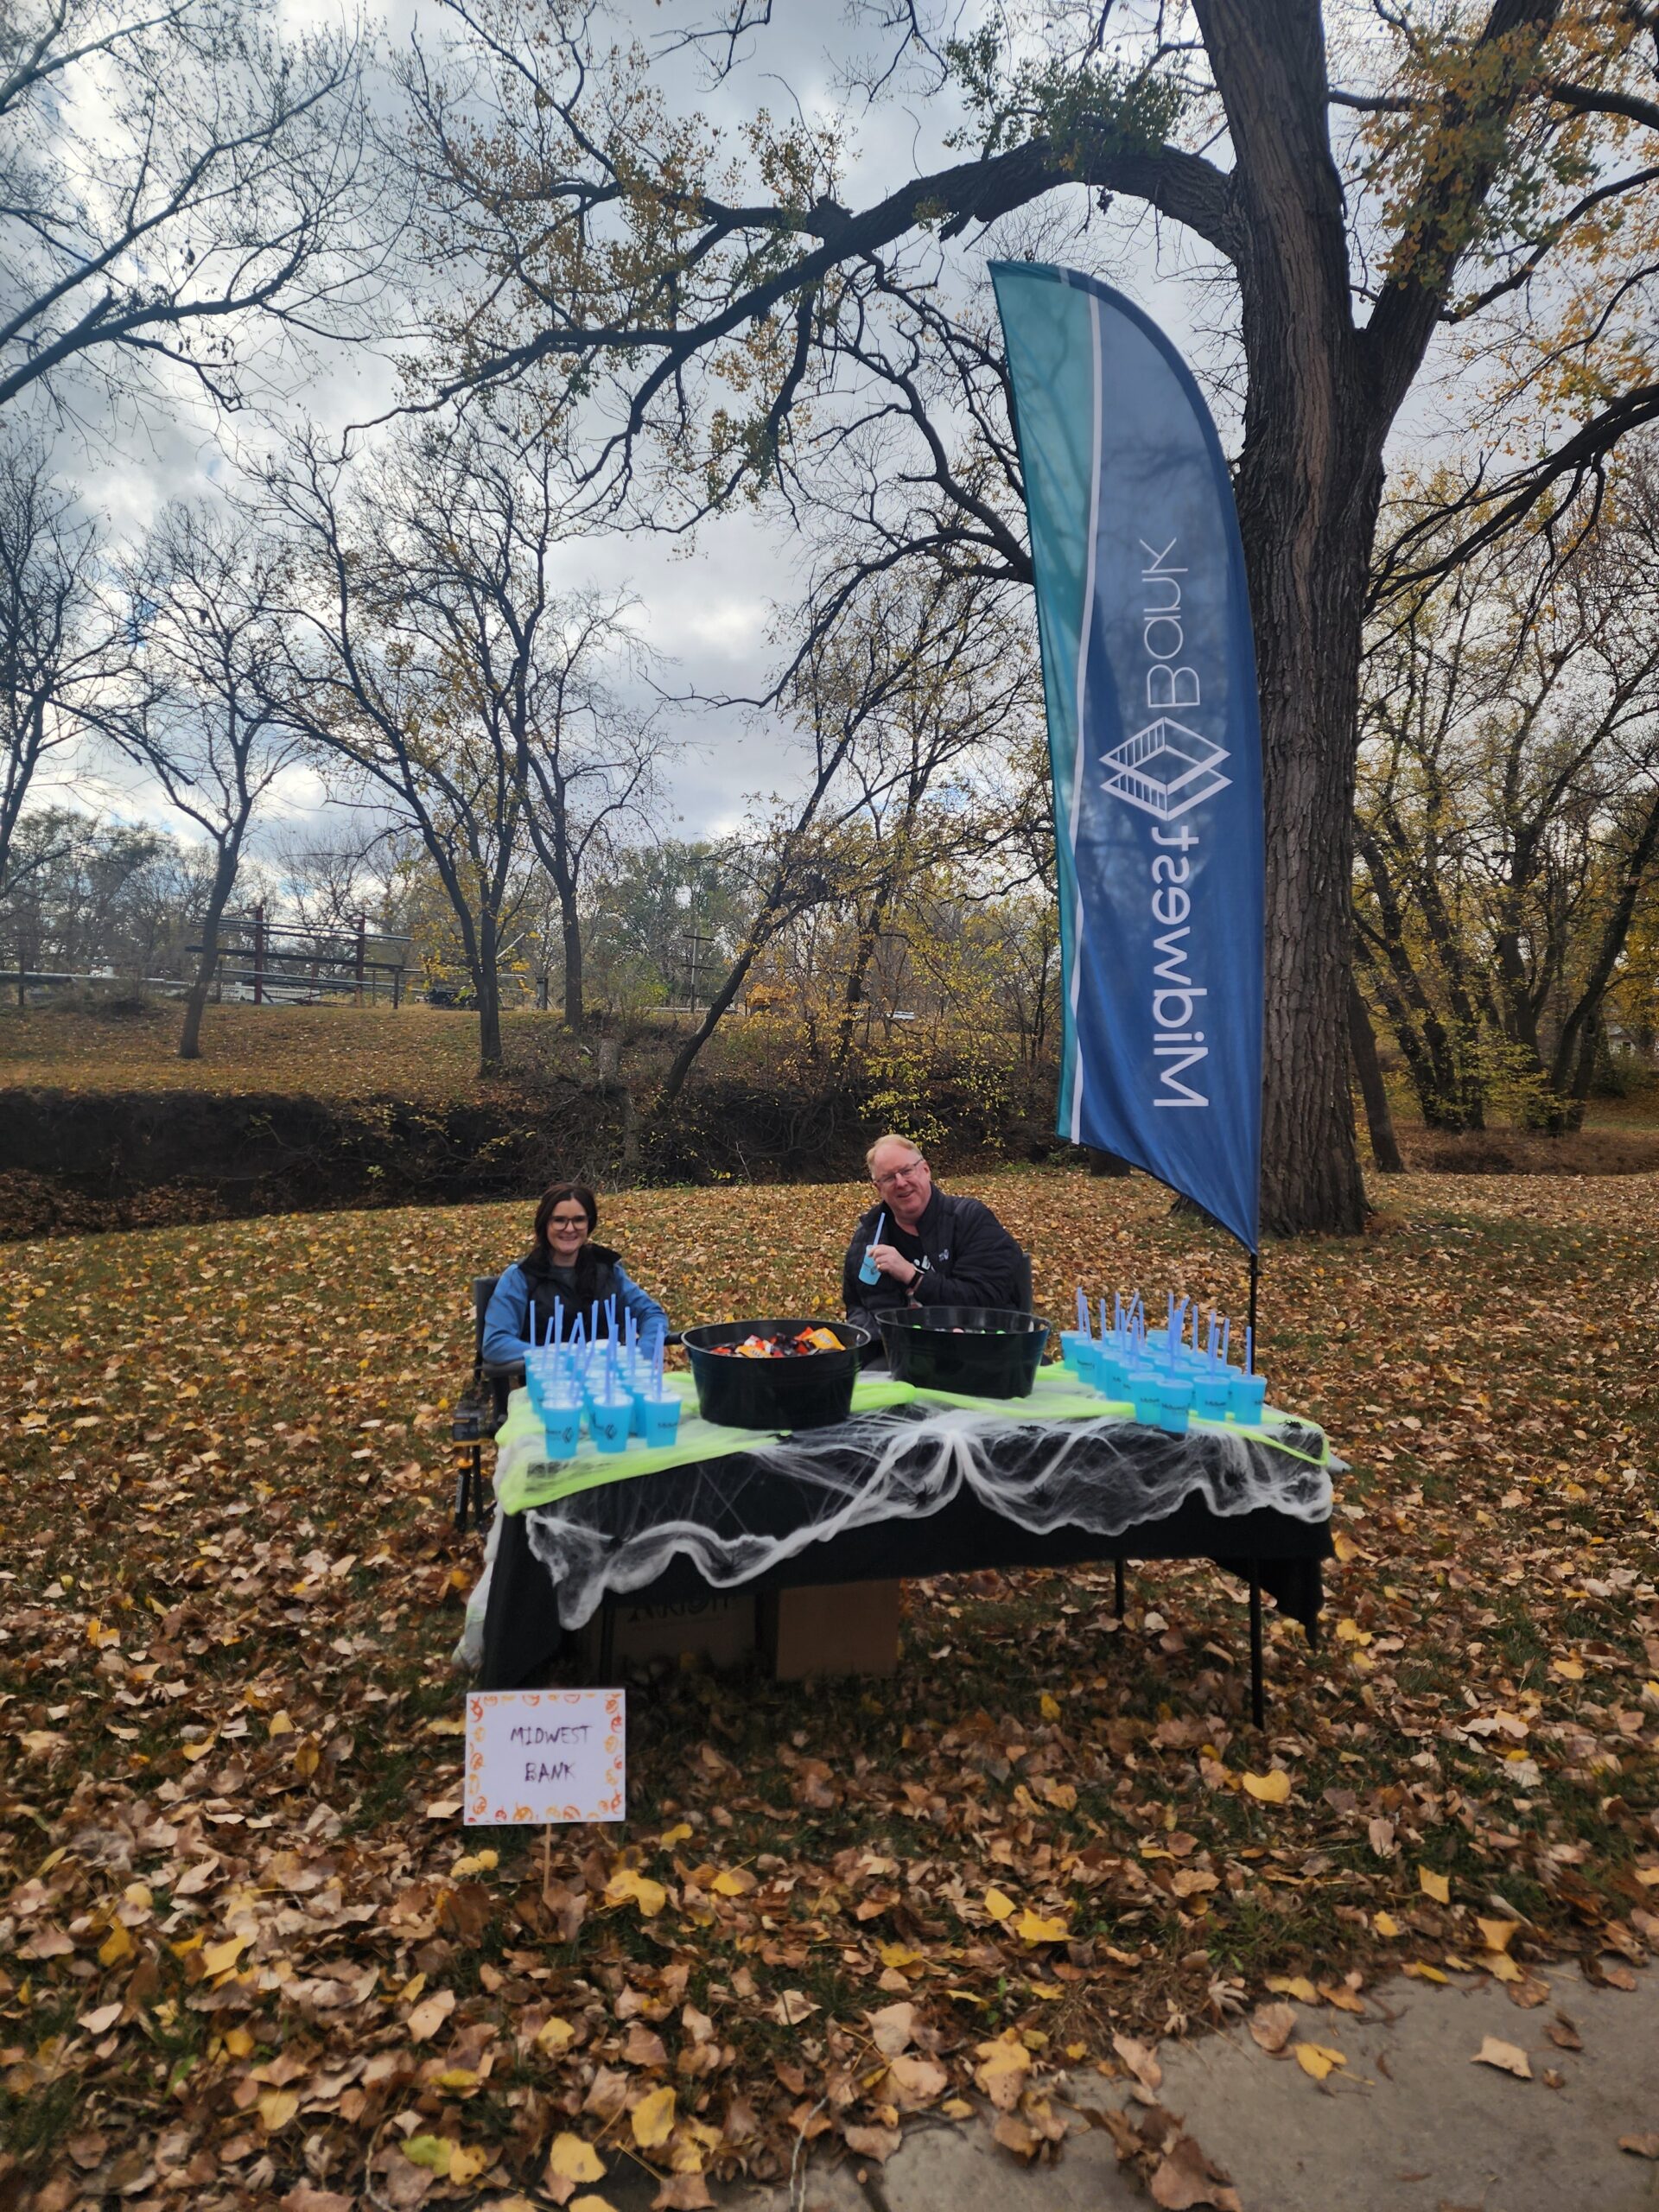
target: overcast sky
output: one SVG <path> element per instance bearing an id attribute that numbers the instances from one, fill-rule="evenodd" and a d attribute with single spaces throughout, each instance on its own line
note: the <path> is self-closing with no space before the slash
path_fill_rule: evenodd
<path id="1" fill-rule="evenodd" d="M 672 692 L 712 697 L 753 694 L 763 687 L 768 664 L 766 628 L 775 600 L 788 596 L 798 543 L 790 528 L 746 509 L 703 527 L 694 544 L 638 533 L 580 542 L 566 556 L 570 582 L 630 587 L 640 603 L 639 627 L 664 662 L 660 679 Z M 60 459 L 122 537 L 137 534 L 166 499 L 203 493 L 233 473 L 217 428 L 194 406 L 182 405 L 169 417 L 155 410 L 143 426 L 124 425 L 103 452 L 64 442 Z M 837 67 L 850 48 L 848 30 L 831 6 L 779 0 L 777 27 L 750 38 L 750 60 L 716 86 L 690 54 L 672 64 L 684 100 L 721 124 L 737 125 L 762 105 L 782 116 L 795 101 L 810 118 L 837 105 Z M 671 804 L 682 835 L 715 834 L 741 818 L 746 795 L 787 789 L 794 779 L 786 734 L 729 709 L 678 715 L 686 747 L 671 777 Z M 1192 359 L 1201 375 L 1220 355 L 1213 336 L 1194 327 L 1193 316 L 1217 312 L 1217 294 L 1187 281 L 1194 251 L 1179 232 L 1142 219 L 1129 235 L 1116 231 L 1107 268 Z M 959 158 L 944 143 L 960 114 L 949 95 L 870 109 L 858 128 L 843 199 L 857 207 L 914 169 Z M 372 419 L 391 401 L 391 365 L 361 350 L 330 355 L 298 398 L 302 410 L 333 428 Z M 635 0 L 618 11 L 623 22 L 652 38 L 709 12 L 709 0 Z M 283 828 L 289 832 L 322 804 L 321 788 L 307 772 L 296 772 L 283 789 Z M 386 40 L 399 45 L 416 23 L 432 43 L 442 35 L 437 11 L 400 4 L 385 24 Z M 113 794 L 118 811 L 168 820 L 160 796 L 130 783 Z M 317 20 L 328 12 L 323 0 L 290 0 L 289 21 Z"/>

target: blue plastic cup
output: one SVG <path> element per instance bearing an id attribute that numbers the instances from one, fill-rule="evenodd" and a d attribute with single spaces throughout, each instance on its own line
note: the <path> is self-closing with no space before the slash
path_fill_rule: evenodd
<path id="1" fill-rule="evenodd" d="M 1162 1376 L 1155 1370 L 1148 1368 L 1131 1370 L 1128 1379 L 1128 1388 L 1135 1422 L 1154 1427 L 1160 1423 Z"/>
<path id="2" fill-rule="evenodd" d="M 1078 1371 L 1077 1351 L 1080 1346 L 1093 1343 L 1092 1336 L 1078 1330 L 1061 1331 L 1060 1338 L 1062 1364 L 1073 1371 Z"/>
<path id="3" fill-rule="evenodd" d="M 1231 1394 L 1230 1382 L 1225 1375 L 1218 1373 L 1213 1376 L 1199 1376 L 1193 1382 L 1193 1413 L 1201 1418 L 1219 1422 L 1225 1421 L 1230 1408 Z"/>
<path id="4" fill-rule="evenodd" d="M 1128 1364 L 1121 1354 L 1102 1346 L 1096 1349 L 1095 1362 L 1094 1386 L 1106 1399 L 1122 1402 L 1130 1395 Z"/>
<path id="5" fill-rule="evenodd" d="M 602 1453 L 617 1453 L 626 1450 L 628 1440 L 632 1402 L 628 1399 L 595 1400 L 588 1408 L 589 1430 L 596 1448 Z"/>
<path id="6" fill-rule="evenodd" d="M 1236 1374 L 1231 1378 L 1230 1389 L 1230 1409 L 1231 1420 L 1241 1426 L 1260 1426 L 1265 1400 L 1266 1377 L 1258 1373 L 1251 1375 Z"/>
<path id="7" fill-rule="evenodd" d="M 659 1400 L 647 1398 L 640 1402 L 643 1423 L 642 1434 L 647 1446 L 656 1448 L 671 1445 L 676 1439 L 682 1407 L 678 1398 L 670 1397 Z"/>
<path id="8" fill-rule="evenodd" d="M 1159 1385 L 1160 1410 L 1157 1426 L 1170 1433 L 1181 1433 L 1188 1429 L 1193 1398 L 1193 1383 L 1185 1377 L 1166 1375 Z"/>
<path id="9" fill-rule="evenodd" d="M 540 1410 L 549 1456 L 553 1459 L 569 1459 L 575 1456 L 578 1448 L 580 1428 L 580 1408 L 574 1403 L 568 1402 L 560 1404 L 544 1404 Z"/>
<path id="10" fill-rule="evenodd" d="M 1072 1367 L 1079 1382 L 1086 1387 L 1097 1388 L 1099 1346 L 1092 1338 L 1079 1342 L 1074 1350 Z"/>

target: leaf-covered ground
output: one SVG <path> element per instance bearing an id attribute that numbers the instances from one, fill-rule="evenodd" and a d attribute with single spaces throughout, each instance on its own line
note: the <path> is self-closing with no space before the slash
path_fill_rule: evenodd
<path id="1" fill-rule="evenodd" d="M 181 1062 L 176 1050 L 182 1011 L 178 1003 L 157 1000 L 143 1013 L 120 1015 L 81 1010 L 0 1008 L 0 1083 L 83 1092 L 201 1090 L 232 1093 L 275 1093 L 342 1100 L 390 1096 L 429 1104 L 495 1096 L 478 1083 L 478 1020 L 466 1012 L 404 1007 L 224 1006 L 207 1009 L 200 1059 Z M 504 1020 L 509 1065 L 527 1070 L 536 1062 L 537 1042 L 557 1033 L 556 1017 L 526 1015 Z"/>
<path id="2" fill-rule="evenodd" d="M 1368 1239 L 1268 1252 L 1263 1330 L 1274 1398 L 1313 1412 L 1346 1458 L 1323 1651 L 1274 1630 L 1267 1739 L 1249 1728 L 1241 1594 L 1206 1566 L 1149 1567 L 1116 1627 L 1107 1574 L 981 1576 L 911 1586 L 897 1678 L 802 1688 L 665 1669 L 632 1698 L 628 1824 L 555 1836 L 458 1827 L 460 1684 L 448 1666 L 478 1547 L 450 1537 L 446 1407 L 469 1355 L 467 1278 L 521 1247 L 524 1208 L 289 1217 L 13 1247 L 0 1293 L 0 1414 L 6 1438 L 0 1656 L 0 2037 L 8 2206 L 404 2207 L 498 2185 L 546 2200 L 698 2205 L 721 2175 L 780 2173 L 798 2133 L 880 2159 L 907 2113 L 991 2107 L 1011 2152 L 1037 2157 L 1062 2129 L 1065 2068 L 1145 2070 L 1143 2044 L 1287 1993 L 1325 2055 L 1382 1971 L 1497 1978 L 1520 2005 L 1544 2001 L 1554 1961 L 1572 1953 L 1617 1983 L 1659 1942 L 1659 1485 L 1655 1475 L 1659 1182 L 1406 1179 Z M 678 1319 L 830 1306 L 855 1190 L 799 1188 L 620 1198 L 604 1225 Z M 1062 1310 L 1075 1281 L 1239 1302 L 1237 1261 L 1149 1186 L 1032 1170 L 977 1184 L 1035 1254 L 1039 1300 Z"/>

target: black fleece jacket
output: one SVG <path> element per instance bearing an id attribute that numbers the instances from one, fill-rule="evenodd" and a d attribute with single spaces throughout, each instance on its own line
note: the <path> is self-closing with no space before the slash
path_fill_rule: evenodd
<path id="1" fill-rule="evenodd" d="M 874 1205 L 859 1220 L 843 1263 L 843 1303 L 849 1319 L 907 1304 L 1011 1308 L 1020 1304 L 1024 1271 L 1020 1249 L 987 1205 L 971 1198 L 944 1192 L 936 1186 L 913 1232 L 900 1228 L 884 1205 Z M 885 1274 L 873 1287 L 859 1281 L 859 1270 L 881 1213 L 888 1214 L 881 1241 L 891 1243 L 922 1271 L 919 1281 L 908 1289 Z"/>

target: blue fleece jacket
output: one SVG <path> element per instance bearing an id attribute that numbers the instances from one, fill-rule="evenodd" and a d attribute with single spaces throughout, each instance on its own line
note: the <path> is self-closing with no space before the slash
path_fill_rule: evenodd
<path id="1" fill-rule="evenodd" d="M 499 1365 L 522 1363 L 530 1346 L 528 1340 L 531 1285 L 521 1265 L 514 1263 L 500 1275 L 486 1313 L 482 1355 L 486 1362 Z M 636 1284 L 617 1262 L 614 1266 L 614 1291 L 620 1313 L 632 1313 L 641 1333 L 653 1322 L 669 1327 L 668 1317 L 663 1306 Z"/>

